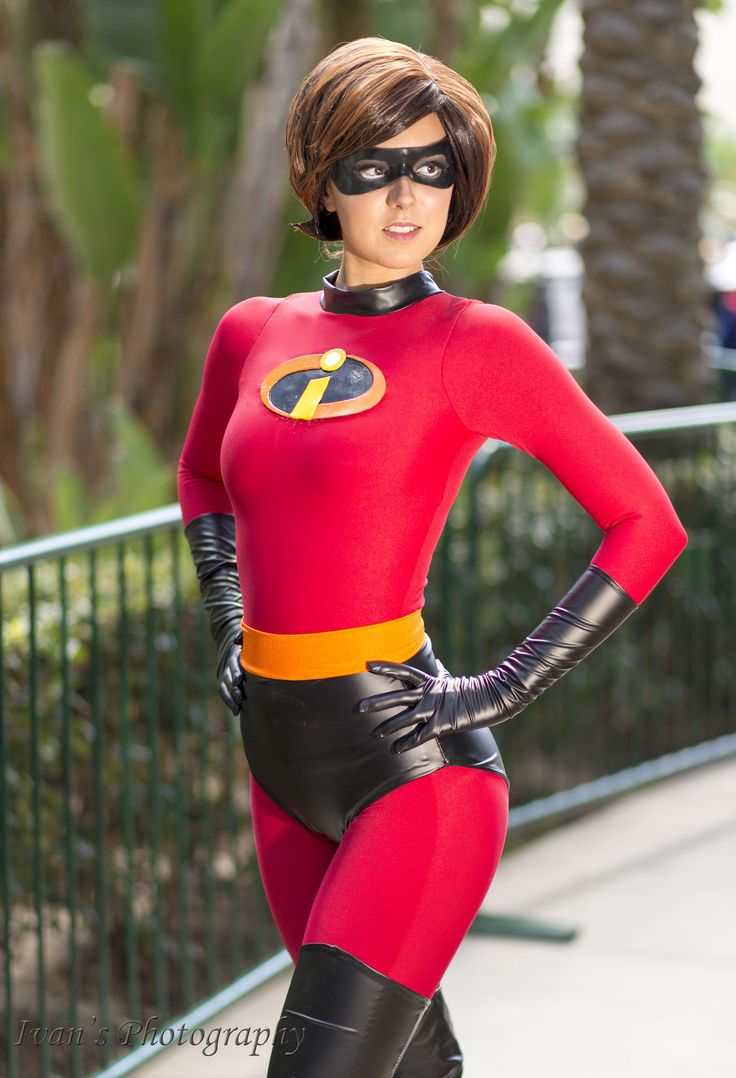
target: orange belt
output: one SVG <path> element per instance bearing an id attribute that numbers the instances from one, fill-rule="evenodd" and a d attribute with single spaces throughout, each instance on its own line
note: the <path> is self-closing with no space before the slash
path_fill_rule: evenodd
<path id="1" fill-rule="evenodd" d="M 367 660 L 384 660 L 402 662 L 418 652 L 425 640 L 425 629 L 421 611 L 417 610 L 402 617 L 379 623 L 332 631 L 309 633 L 283 634 L 264 632 L 249 626 L 242 620 L 243 638 L 240 661 L 245 670 L 265 677 L 289 680 L 302 680 L 365 672 Z"/>

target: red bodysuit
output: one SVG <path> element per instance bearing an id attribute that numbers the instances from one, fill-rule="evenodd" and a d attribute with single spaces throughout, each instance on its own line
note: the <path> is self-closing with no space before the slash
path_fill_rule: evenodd
<path id="1" fill-rule="evenodd" d="M 479 447 L 490 437 L 511 443 L 546 464 L 605 533 L 592 559 L 638 603 L 652 590 L 682 548 L 685 533 L 659 480 L 627 439 L 591 402 L 556 355 L 520 318 L 504 308 L 439 292 L 394 312 L 373 317 L 323 310 L 319 292 L 294 294 L 283 299 L 254 297 L 236 304 L 222 317 L 207 355 L 202 386 L 182 453 L 179 471 L 179 497 L 184 523 L 205 512 L 234 513 L 245 623 L 271 634 L 319 632 L 381 622 L 405 615 L 422 607 L 431 557 L 467 467 Z M 336 348 L 379 369 L 386 387 L 378 402 L 360 412 L 304 420 L 277 413 L 262 402 L 261 385 L 276 367 L 299 356 L 319 356 Z"/>
<path id="2" fill-rule="evenodd" d="M 207 354 L 203 382 L 181 456 L 178 489 L 184 524 L 203 513 L 234 513 L 245 624 L 266 633 L 300 634 L 371 625 L 408 615 L 422 607 L 431 556 L 470 460 L 488 436 L 509 442 L 545 463 L 605 533 L 592 560 L 639 603 L 662 577 L 684 545 L 685 533 L 658 479 L 622 433 L 592 404 L 555 354 L 521 319 L 505 309 L 437 291 L 421 295 L 421 277 L 400 283 L 399 296 L 419 282 L 419 299 L 381 313 L 382 296 L 352 299 L 343 289 L 335 302 L 351 305 L 351 312 L 324 306 L 320 291 L 279 298 L 251 297 L 224 314 Z M 509 810 L 505 777 L 483 767 L 451 765 L 407 781 L 372 801 L 353 818 L 339 842 L 302 824 L 249 775 L 252 824 L 262 879 L 274 919 L 295 963 L 302 945 L 317 942 L 339 947 L 407 987 L 428 997 L 434 993 L 487 892 L 503 849 Z M 290 749 L 273 747 L 277 766 Z M 375 308 L 357 314 L 361 301 Z"/>

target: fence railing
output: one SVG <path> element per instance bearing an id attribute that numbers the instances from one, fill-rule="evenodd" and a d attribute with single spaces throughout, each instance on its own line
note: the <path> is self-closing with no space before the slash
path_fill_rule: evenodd
<path id="1" fill-rule="evenodd" d="M 162 1025 L 219 1005 L 286 961 L 261 888 L 249 819 L 247 776 L 238 723 L 220 700 L 214 685 L 215 656 L 177 504 L 154 512 L 0 550 L 0 877 L 2 893 L 4 1055 L 9 1076 L 125 1074 L 147 1051 L 133 1023 L 155 1013 Z M 494 730 L 512 781 L 512 826 L 587 802 L 736 750 L 731 633 L 736 620 L 736 403 L 612 417 L 656 468 L 689 533 L 688 548 L 638 612 L 608 642 L 519 718 Z M 437 653 L 452 672 L 477 672 L 496 663 L 532 629 L 588 563 L 601 537 L 595 525 L 546 468 L 506 445 L 489 441 L 471 465 L 435 555 L 423 614 Z"/>

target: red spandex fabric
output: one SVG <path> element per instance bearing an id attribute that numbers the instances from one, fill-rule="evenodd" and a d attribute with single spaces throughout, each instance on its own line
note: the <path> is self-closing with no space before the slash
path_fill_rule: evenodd
<path id="1" fill-rule="evenodd" d="M 251 775 L 250 781 L 254 839 L 270 909 L 285 945 L 296 963 L 300 944 L 319 942 L 341 947 L 375 969 L 427 997 L 433 995 L 485 897 L 502 854 L 508 824 L 508 788 L 501 774 L 468 767 L 448 766 L 391 791 L 368 806 L 350 823 L 340 844 L 302 826 L 276 806 Z"/>
<path id="2" fill-rule="evenodd" d="M 321 309 L 318 291 L 277 299 L 254 297 L 238 303 L 222 317 L 207 355 L 202 386 L 180 459 L 179 496 L 184 523 L 205 512 L 234 513 L 245 623 L 268 633 L 323 632 L 398 618 L 422 607 L 430 559 L 467 467 L 488 436 L 512 443 L 549 467 L 606 533 L 592 559 L 639 603 L 663 576 L 685 543 L 685 533 L 659 480 L 625 436 L 595 407 L 551 349 L 519 317 L 501 307 L 440 292 L 384 315 L 339 314 Z M 267 374 L 287 359 L 337 348 L 378 365 L 386 379 L 386 393 L 374 407 L 357 414 L 305 421 L 274 413 L 261 402 L 260 387 Z"/>
<path id="3" fill-rule="evenodd" d="M 507 441 L 546 464 L 605 533 L 592 560 L 640 603 L 670 566 L 685 543 L 685 533 L 659 480 L 633 446 L 589 400 L 555 354 L 522 320 L 504 308 L 437 292 L 395 312 L 378 315 L 341 314 L 321 309 L 318 291 L 278 299 L 255 297 L 236 304 L 222 318 L 207 354 L 202 385 L 180 459 L 179 496 L 184 524 L 204 512 L 234 513 L 245 623 L 268 633 L 323 632 L 398 618 L 421 608 L 432 554 L 469 462 L 488 436 Z M 352 822 L 339 846 L 285 814 L 250 777 L 253 825 L 260 868 L 273 916 L 295 961 L 302 942 L 323 942 L 340 946 L 388 976 L 427 996 L 432 995 L 485 895 L 501 855 L 506 832 L 509 793 L 503 776 L 471 767 L 449 766 L 397 788 L 367 807 Z M 336 348 L 378 366 L 386 379 L 386 394 L 371 408 L 351 415 L 303 420 L 275 413 L 261 402 L 262 381 L 284 361 Z"/>

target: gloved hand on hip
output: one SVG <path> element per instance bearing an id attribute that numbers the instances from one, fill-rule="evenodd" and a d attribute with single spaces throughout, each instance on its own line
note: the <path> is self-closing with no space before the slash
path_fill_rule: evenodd
<path id="1" fill-rule="evenodd" d="M 360 713 L 375 712 L 404 705 L 405 710 L 382 723 L 372 731 L 373 736 L 383 738 L 409 726 L 416 728 L 391 744 L 391 752 L 399 753 L 423 744 L 431 738 L 500 723 L 513 717 L 605 640 L 638 606 L 616 581 L 596 566 L 590 565 L 560 602 L 530 635 L 499 666 L 480 675 L 455 677 L 432 676 L 401 662 L 371 661 L 366 664 L 369 671 L 404 681 L 405 688 L 374 695 L 360 701 L 357 708 Z"/>

